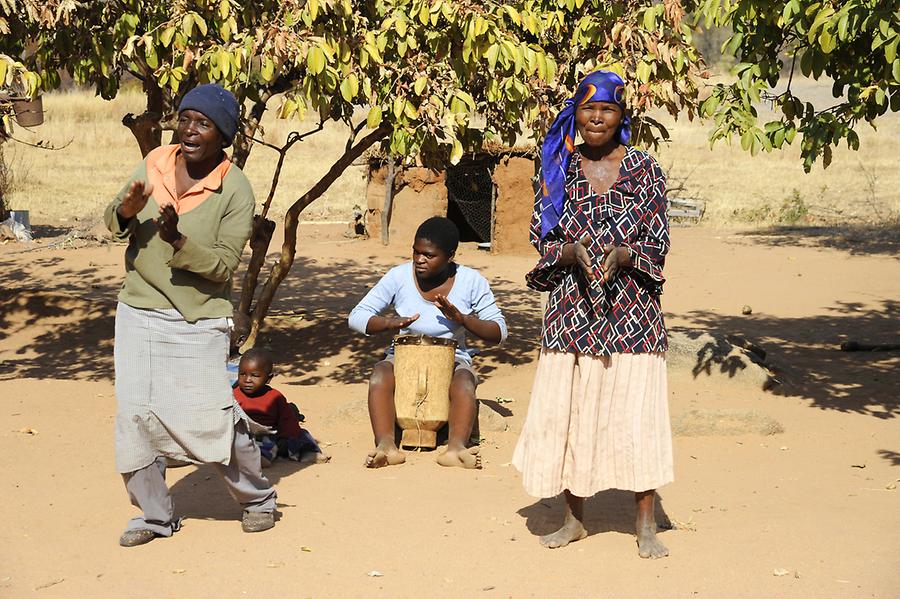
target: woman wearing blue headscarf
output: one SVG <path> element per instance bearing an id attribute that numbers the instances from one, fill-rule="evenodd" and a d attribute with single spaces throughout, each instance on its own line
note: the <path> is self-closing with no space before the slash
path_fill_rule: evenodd
<path id="1" fill-rule="evenodd" d="M 658 540 L 654 511 L 657 488 L 673 480 L 672 447 L 667 400 L 666 362 L 667 338 L 660 305 L 664 259 L 669 248 L 665 176 L 653 157 L 628 145 L 631 133 L 623 96 L 624 82 L 616 73 L 600 70 L 588 75 L 554 121 L 542 146 L 542 178 L 531 226 L 531 240 L 541 258 L 525 279 L 529 287 L 550 293 L 544 315 L 541 352 L 526 421 L 513 457 L 528 493 L 539 498 L 565 494 L 566 518 L 560 530 L 540 538 L 543 545 L 554 549 L 587 536 L 583 516 L 584 498 L 611 488 L 634 491 L 637 506 L 636 531 L 639 555 L 645 558 L 665 557 L 669 550 Z M 575 147 L 576 132 L 584 142 Z"/>

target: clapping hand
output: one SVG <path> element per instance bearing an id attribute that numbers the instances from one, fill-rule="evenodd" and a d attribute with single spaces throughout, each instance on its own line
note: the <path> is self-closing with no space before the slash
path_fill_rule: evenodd
<path id="1" fill-rule="evenodd" d="M 172 204 L 167 204 L 159 209 L 160 217 L 155 221 L 159 231 L 160 238 L 168 243 L 172 244 L 181 239 L 182 236 L 177 227 L 179 218 L 177 212 Z"/>
<path id="2" fill-rule="evenodd" d="M 385 317 L 385 330 L 398 330 L 409 327 L 409 325 L 419 318 L 419 314 L 418 313 L 408 317 L 399 316 L 395 317 Z"/>
<path id="3" fill-rule="evenodd" d="M 620 246 L 616 246 L 612 244 L 608 244 L 603 247 L 603 257 L 602 261 L 603 267 L 603 282 L 607 283 L 613 279 L 621 268 L 626 268 L 631 265 L 631 258 L 630 253 L 627 247 Z"/>
<path id="4" fill-rule="evenodd" d="M 146 184 L 142 181 L 134 181 L 117 209 L 117 214 L 126 221 L 131 219 L 144 208 L 153 190 L 152 184 Z"/>
<path id="5" fill-rule="evenodd" d="M 449 300 L 445 295 L 438 294 L 434 302 L 435 306 L 440 310 L 446 318 L 458 324 L 463 324 L 464 315 Z"/>
<path id="6" fill-rule="evenodd" d="M 594 281 L 596 277 L 591 259 L 587 249 L 591 242 L 590 237 L 586 236 L 574 244 L 574 250 L 576 263 L 582 270 L 582 271 L 589 281 Z"/>

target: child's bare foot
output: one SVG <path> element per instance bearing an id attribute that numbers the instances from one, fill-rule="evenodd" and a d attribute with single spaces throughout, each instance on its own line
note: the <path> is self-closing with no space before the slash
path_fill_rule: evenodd
<path id="1" fill-rule="evenodd" d="M 669 552 L 665 545 L 658 539 L 656 531 L 657 526 L 655 522 L 646 522 L 639 526 L 637 530 L 637 542 L 639 550 L 639 556 L 642 558 L 656 559 L 668 556 Z"/>
<path id="2" fill-rule="evenodd" d="M 461 467 L 467 469 L 481 469 L 482 467 L 480 452 L 480 447 L 475 447 L 467 448 L 463 447 L 457 448 L 449 446 L 442 454 L 437 457 L 438 464 L 449 467 Z"/>
<path id="3" fill-rule="evenodd" d="M 571 542 L 577 541 L 586 537 L 587 533 L 581 521 L 569 514 L 566 518 L 562 527 L 556 532 L 540 537 L 540 542 L 542 546 L 549 548 L 559 548 L 564 547 Z"/>
<path id="4" fill-rule="evenodd" d="M 393 465 L 398 465 L 404 463 L 406 459 L 405 453 L 400 450 L 393 444 L 379 445 L 372 451 L 368 453 L 364 465 L 368 468 L 378 468 Z"/>
<path id="5" fill-rule="evenodd" d="M 331 456 L 327 454 L 318 452 L 304 452 L 301 456 L 299 462 L 306 465 L 327 463 L 331 460 Z"/>

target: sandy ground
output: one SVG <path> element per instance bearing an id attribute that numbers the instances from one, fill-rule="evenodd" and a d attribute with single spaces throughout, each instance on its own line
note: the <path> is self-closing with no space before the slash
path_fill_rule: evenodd
<path id="1" fill-rule="evenodd" d="M 664 304 L 670 328 L 743 335 L 764 347 L 781 383 L 769 392 L 727 367 L 669 369 L 673 420 L 698 411 L 710 416 L 707 429 L 675 437 L 676 481 L 660 491 L 659 518 L 675 525 L 660 534 L 672 556 L 658 561 L 639 560 L 630 530 L 634 512 L 630 494 L 609 490 L 587 501 L 588 538 L 559 551 L 540 548 L 536 536 L 553 530 L 563 514 L 560 500 L 528 498 L 509 462 L 528 404 L 539 335 L 539 298 L 521 283 L 533 255 L 493 256 L 463 246 L 458 261 L 481 269 L 491 281 L 510 323 L 511 341 L 502 349 L 487 349 L 476 363 L 481 373 L 483 471 L 441 470 L 431 453 L 412 454 L 403 466 L 367 472 L 361 462 L 372 441 L 364 406 L 367 372 L 388 340 L 354 336 L 345 325 L 345 313 L 386 268 L 407 257 L 406 243 L 384 248 L 374 241 L 348 241 L 333 227 L 303 227 L 299 262 L 280 294 L 263 341 L 277 350 L 281 363 L 274 385 L 302 407 L 309 427 L 333 456 L 331 463 L 303 468 L 280 462 L 266 472 L 278 488 L 281 518 L 274 530 L 253 536 L 240 532 L 240 513 L 211 469 L 190 467 L 169 471 L 169 482 L 185 527 L 173 537 L 128 550 L 116 545 L 126 521 L 134 515 L 113 464 L 113 393 L 112 344 L 114 297 L 122 276 L 122 245 L 68 249 L 6 245 L 0 255 L 0 462 L 5 523 L 0 530 L 0 597 L 514 597 L 900 597 L 900 449 L 898 352 L 844 353 L 835 349 L 841 341 L 899 342 L 900 266 L 896 245 L 829 233 L 764 235 L 696 229 L 675 229 Z M 776 420 L 785 431 L 774 436 L 716 426 L 717 415 L 750 414 Z"/>

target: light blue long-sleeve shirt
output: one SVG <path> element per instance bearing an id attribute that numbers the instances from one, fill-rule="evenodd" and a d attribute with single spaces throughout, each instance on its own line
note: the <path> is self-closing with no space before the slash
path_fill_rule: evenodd
<path id="1" fill-rule="evenodd" d="M 435 304 L 423 298 L 416 284 L 412 261 L 391 268 L 350 313 L 348 321 L 351 329 L 365 334 L 368 322 L 371 317 L 379 315 L 391 305 L 400 316 L 407 317 L 418 313 L 420 317 L 408 327 L 400 330 L 399 334 L 427 335 L 432 337 L 453 338 L 457 341 L 456 360 L 471 365 L 473 351 L 466 347 L 466 328 L 446 318 Z M 474 313 L 479 319 L 493 321 L 499 325 L 501 333 L 501 344 L 506 338 L 508 332 L 504 317 L 497 306 L 488 281 L 474 269 L 458 264 L 454 282 L 447 298 L 463 314 Z M 392 346 L 387 353 L 394 352 Z"/>

